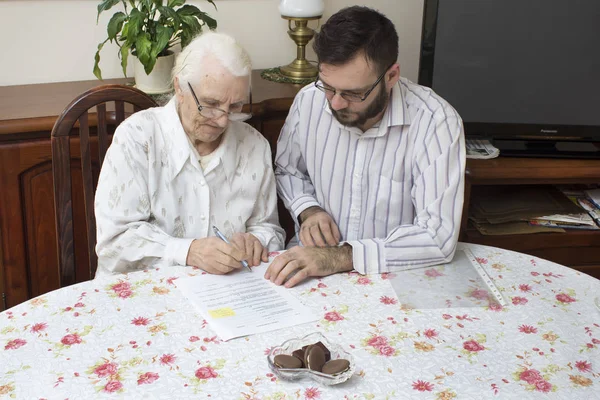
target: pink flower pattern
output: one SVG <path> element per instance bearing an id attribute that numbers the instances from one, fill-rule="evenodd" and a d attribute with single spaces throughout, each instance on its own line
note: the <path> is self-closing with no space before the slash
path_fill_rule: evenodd
<path id="1" fill-rule="evenodd" d="M 432 391 L 434 387 L 434 385 L 428 382 L 420 380 L 415 381 L 417 382 L 413 382 L 412 386 L 414 390 L 421 391 L 421 392 L 428 391 Z"/>
<path id="2" fill-rule="evenodd" d="M 32 333 L 38 333 L 45 330 L 47 328 L 47 324 L 45 323 L 36 323 L 30 329 Z"/>
<path id="3" fill-rule="evenodd" d="M 176 359 L 176 356 L 173 354 L 163 354 L 160 358 L 160 363 L 164 365 L 170 365 L 174 363 Z"/>
<path id="4" fill-rule="evenodd" d="M 586 361 L 577 361 L 575 364 L 577 369 L 581 372 L 583 372 L 588 373 L 592 371 L 592 364 Z"/>
<path id="5" fill-rule="evenodd" d="M 513 305 L 524 305 L 528 303 L 528 299 L 520 296 L 514 296 L 511 300 Z"/>
<path id="6" fill-rule="evenodd" d="M 157 380 L 160 376 L 156 373 L 152 372 L 147 372 L 139 376 L 137 381 L 138 385 L 146 384 L 150 384 Z"/>
<path id="7" fill-rule="evenodd" d="M 121 382 L 116 380 L 114 381 L 110 381 L 105 385 L 104 390 L 106 392 L 111 393 L 116 392 L 122 389 L 123 386 Z"/>
<path id="8" fill-rule="evenodd" d="M 81 337 L 77 334 L 67 334 L 61 339 L 61 343 L 69 346 L 82 343 L 82 341 Z"/>
<path id="9" fill-rule="evenodd" d="M 324 318 L 326 320 L 330 322 L 335 322 L 344 320 L 344 318 L 341 314 L 336 311 L 333 311 L 325 313 Z"/>
<path id="10" fill-rule="evenodd" d="M 538 329 L 534 327 L 529 325 L 522 325 L 518 328 L 520 332 L 528 334 L 537 333 Z"/>
<path id="11" fill-rule="evenodd" d="M 380 297 L 380 302 L 383 304 L 389 305 L 393 305 L 397 304 L 397 300 L 395 298 L 388 296 L 384 296 Z"/>
<path id="12" fill-rule="evenodd" d="M 463 343 L 463 348 L 468 351 L 471 352 L 478 352 L 486 349 L 485 348 L 485 347 L 476 341 L 474 340 L 470 340 Z"/>
<path id="13" fill-rule="evenodd" d="M 117 366 L 115 363 L 111 362 L 107 362 L 99 366 L 94 369 L 94 373 L 99 377 L 103 378 L 104 377 L 115 375 L 117 372 Z"/>
<path id="14" fill-rule="evenodd" d="M 431 278 L 435 278 L 439 277 L 444 276 L 444 274 L 433 268 L 431 268 L 426 270 L 425 271 L 425 275 Z"/>
<path id="15" fill-rule="evenodd" d="M 559 302 L 569 304 L 567 303 L 572 303 L 576 301 L 576 299 L 564 293 L 561 293 L 557 295 L 556 294 L 556 298 Z"/>
<path id="16" fill-rule="evenodd" d="M 207 379 L 216 378 L 219 376 L 217 372 L 211 367 L 209 366 L 205 366 L 207 367 L 201 367 L 196 370 L 195 374 L 196 378 L 201 379 Z"/>
<path id="17" fill-rule="evenodd" d="M 15 350 L 27 344 L 27 341 L 23 339 L 15 339 L 10 341 L 5 345 L 4 350 Z"/>

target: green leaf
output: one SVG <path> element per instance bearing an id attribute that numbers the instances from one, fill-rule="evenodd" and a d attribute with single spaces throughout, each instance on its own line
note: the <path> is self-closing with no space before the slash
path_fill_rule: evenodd
<path id="1" fill-rule="evenodd" d="M 173 8 L 178 7 L 184 4 L 186 0 L 169 0 L 168 3 L 168 7 Z"/>
<path id="2" fill-rule="evenodd" d="M 207 0 L 208 2 L 212 4 L 215 9 L 216 11 L 217 9 L 217 7 L 213 0 Z"/>
<path id="3" fill-rule="evenodd" d="M 125 46 L 121 46 L 120 51 L 121 60 L 121 64 L 124 76 L 127 77 L 127 72 L 126 72 L 128 60 L 129 52 L 129 48 Z"/>
<path id="4" fill-rule="evenodd" d="M 178 15 L 183 16 L 190 15 L 195 16 L 203 12 L 196 7 L 197 6 L 189 5 L 185 5 L 176 11 Z"/>
<path id="5" fill-rule="evenodd" d="M 158 8 L 159 13 L 160 11 L 161 17 L 170 18 L 173 22 L 173 28 L 175 32 L 179 30 L 181 24 L 181 20 L 178 14 L 171 8 L 162 6 Z"/>
<path id="6" fill-rule="evenodd" d="M 217 25 L 217 21 L 209 16 L 209 15 L 203 12 L 202 12 L 200 16 L 197 17 L 200 19 L 212 30 L 216 29 Z"/>
<path id="7" fill-rule="evenodd" d="M 199 23 L 197 18 L 193 16 L 181 16 L 182 22 L 183 28 L 182 26 L 181 39 L 181 44 L 182 48 L 186 47 L 191 41 L 194 37 L 202 31 L 201 25 Z"/>
<path id="8" fill-rule="evenodd" d="M 106 42 L 106 40 L 98 45 L 97 51 L 94 58 L 95 58 L 95 64 L 94 62 L 93 72 L 97 79 L 102 80 L 102 78 L 101 71 L 99 67 L 100 57 L 100 52 Z"/>
<path id="9" fill-rule="evenodd" d="M 138 36 L 135 44 L 136 56 L 144 66 L 147 74 L 151 71 L 147 70 L 151 57 L 151 52 L 152 44 L 148 37 L 149 35 L 146 33 Z"/>
<path id="10" fill-rule="evenodd" d="M 150 13 L 153 7 L 152 0 L 140 0 L 141 10 L 147 10 L 144 12 Z"/>
<path id="11" fill-rule="evenodd" d="M 151 54 L 153 58 L 156 58 L 167 46 L 171 38 L 173 33 L 173 29 L 169 27 L 166 27 L 162 25 L 156 25 L 156 42 L 152 43 L 152 47 Z"/>
<path id="12" fill-rule="evenodd" d="M 156 57 L 152 57 L 154 58 L 150 58 L 146 64 L 144 64 L 145 73 L 149 75 L 153 69 L 154 66 L 156 62 Z"/>
<path id="13" fill-rule="evenodd" d="M 126 25 L 123 29 L 123 35 L 126 38 L 125 45 L 134 49 L 137 47 L 136 44 L 139 37 L 145 34 L 142 29 L 144 22 L 144 14 L 137 9 L 133 9 L 130 14 L 130 18 Z"/>
<path id="14" fill-rule="evenodd" d="M 98 24 L 99 17 L 102 12 L 108 10 L 121 1 L 119 0 L 102 0 L 102 1 L 97 7 L 98 14 L 97 15 L 97 22 Z"/>
<path id="15" fill-rule="evenodd" d="M 117 34 L 121 31 L 124 22 L 127 18 L 126 14 L 122 12 L 116 12 L 112 17 L 108 24 L 107 29 L 108 37 L 111 41 L 116 39 Z"/>

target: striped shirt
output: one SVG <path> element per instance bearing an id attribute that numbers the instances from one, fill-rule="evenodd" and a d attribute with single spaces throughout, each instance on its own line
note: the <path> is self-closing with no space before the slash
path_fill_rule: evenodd
<path id="1" fill-rule="evenodd" d="M 310 85 L 302 89 L 296 96 L 278 140 L 276 166 L 277 190 L 285 205 L 296 219 L 304 209 L 318 205 L 331 215 L 339 227 L 343 242 L 350 244 L 353 249 L 353 267 L 360 273 L 384 273 L 444 263 L 452 259 L 458 239 L 464 194 L 465 149 L 462 119 L 449 104 L 430 89 L 401 78 L 392 90 L 390 100 L 381 121 L 363 133 L 359 128 L 346 128 L 333 117 L 324 93 Z"/>

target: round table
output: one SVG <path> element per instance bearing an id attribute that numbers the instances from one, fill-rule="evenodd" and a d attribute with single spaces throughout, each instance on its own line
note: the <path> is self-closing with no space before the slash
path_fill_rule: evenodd
<path id="1" fill-rule="evenodd" d="M 176 399 L 193 398 L 233 399 L 363 399 L 544 398 L 577 399 L 600 398 L 600 311 L 593 302 L 600 293 L 600 281 L 587 275 L 532 256 L 480 245 L 460 244 L 472 251 L 507 301 L 507 306 L 431 309 L 409 309 L 398 302 L 389 281 L 391 274 L 364 276 L 352 272 L 311 280 L 289 290 L 321 316 L 317 322 L 222 342 L 176 286 L 177 280 L 203 273 L 188 267 L 170 267 L 93 280 L 53 291 L 0 313 L 0 398 L 86 399 L 99 397 Z M 268 368 L 266 356 L 270 348 L 316 330 L 351 352 L 356 362 L 356 372 L 347 382 L 334 386 L 321 386 L 312 380 L 286 381 L 278 379 Z"/>

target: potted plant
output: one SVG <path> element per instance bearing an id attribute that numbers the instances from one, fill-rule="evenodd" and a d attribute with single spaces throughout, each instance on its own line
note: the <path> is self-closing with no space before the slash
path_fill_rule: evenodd
<path id="1" fill-rule="evenodd" d="M 97 7 L 98 12 L 97 23 L 101 13 L 110 9 L 118 4 L 122 4 L 122 10 L 113 14 L 107 26 L 107 39 L 100 43 L 96 52 L 93 73 L 98 79 L 102 79 L 101 71 L 99 66 L 101 50 L 108 41 L 117 43 L 123 72 L 125 76 L 130 52 L 135 57 L 137 65 L 134 69 L 136 84 L 141 90 L 158 93 L 170 90 L 170 75 L 174 55 L 170 49 L 175 45 L 179 44 L 184 47 L 206 26 L 211 30 L 216 28 L 217 22 L 206 13 L 200 10 L 196 6 L 185 4 L 186 0 L 102 0 Z M 157 87 L 149 87 L 154 83 L 153 75 L 160 71 L 167 76 L 158 79 Z M 206 0 L 211 4 L 216 8 L 213 0 Z"/>

